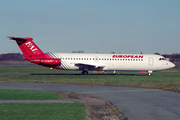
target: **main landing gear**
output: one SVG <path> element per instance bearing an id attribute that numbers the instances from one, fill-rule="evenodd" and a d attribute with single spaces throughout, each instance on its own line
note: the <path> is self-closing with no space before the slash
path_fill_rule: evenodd
<path id="1" fill-rule="evenodd" d="M 88 75 L 88 71 L 82 71 L 83 76 L 84 75 Z"/>
<path id="2" fill-rule="evenodd" d="M 148 75 L 151 76 L 153 71 L 148 71 Z"/>

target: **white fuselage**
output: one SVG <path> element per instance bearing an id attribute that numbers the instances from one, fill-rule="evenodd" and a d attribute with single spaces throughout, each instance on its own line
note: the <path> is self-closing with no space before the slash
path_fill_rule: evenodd
<path id="1" fill-rule="evenodd" d="M 165 60 L 165 59 L 163 56 L 151 54 L 94 54 L 76 53 L 47 53 L 53 58 L 57 58 L 61 59 L 60 69 L 73 70 L 102 70 L 106 71 L 110 70 L 117 71 L 125 70 L 130 71 L 155 71 L 167 69 L 174 67 L 175 65 L 169 61 Z"/>

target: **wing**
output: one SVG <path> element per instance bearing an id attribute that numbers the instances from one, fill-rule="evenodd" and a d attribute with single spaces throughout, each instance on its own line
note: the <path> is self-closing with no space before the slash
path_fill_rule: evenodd
<path id="1" fill-rule="evenodd" d="M 75 66 L 79 67 L 80 70 L 86 70 L 84 69 L 91 70 L 101 70 L 106 66 L 102 65 L 99 65 L 86 63 L 75 63 Z"/>

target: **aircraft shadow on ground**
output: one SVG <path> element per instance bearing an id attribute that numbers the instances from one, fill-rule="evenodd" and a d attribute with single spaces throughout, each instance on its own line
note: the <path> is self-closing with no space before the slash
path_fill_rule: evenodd
<path id="1" fill-rule="evenodd" d="M 70 73 L 72 74 L 64 73 L 34 73 L 29 75 L 67 75 L 71 76 L 80 75 L 84 75 L 82 74 L 74 74 Z M 90 75 L 96 76 L 99 75 L 113 75 L 120 76 L 122 75 L 127 76 L 147 76 L 147 74 L 140 74 L 142 75 L 138 74 L 87 74 Z"/>

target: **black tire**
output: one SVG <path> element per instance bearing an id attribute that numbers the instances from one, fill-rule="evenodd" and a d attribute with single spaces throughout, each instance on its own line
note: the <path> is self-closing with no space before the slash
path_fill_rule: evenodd
<path id="1" fill-rule="evenodd" d="M 88 75 L 88 71 L 83 71 L 82 74 L 84 75 Z"/>

